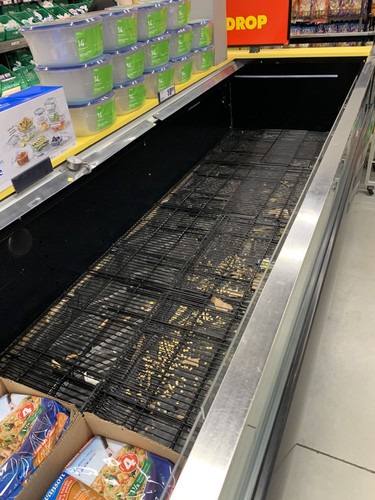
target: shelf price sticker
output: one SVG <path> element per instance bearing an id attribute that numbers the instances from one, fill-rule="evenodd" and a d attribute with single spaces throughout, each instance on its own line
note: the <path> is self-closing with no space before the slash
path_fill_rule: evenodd
<path id="1" fill-rule="evenodd" d="M 172 85 L 158 92 L 158 95 L 159 103 L 161 103 L 165 101 L 175 95 L 175 86 L 173 83 Z"/>
<path id="2" fill-rule="evenodd" d="M 261 0 L 226 0 L 227 8 L 227 26 L 228 46 L 255 45 L 284 45 L 288 43 L 289 37 L 290 13 L 290 0 L 267 1 Z"/>

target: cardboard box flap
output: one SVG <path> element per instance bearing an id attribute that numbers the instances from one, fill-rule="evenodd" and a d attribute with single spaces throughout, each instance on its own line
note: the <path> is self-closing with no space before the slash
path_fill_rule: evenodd
<path id="1" fill-rule="evenodd" d="M 100 435 L 120 442 L 124 442 L 146 450 L 169 460 L 174 463 L 176 463 L 179 457 L 178 453 L 148 438 L 126 428 L 104 420 L 90 413 L 85 412 L 84 415 L 85 420 L 94 435 Z"/>

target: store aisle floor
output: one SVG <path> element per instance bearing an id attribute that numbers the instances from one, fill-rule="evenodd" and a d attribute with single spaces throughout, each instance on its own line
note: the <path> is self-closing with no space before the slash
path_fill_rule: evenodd
<path id="1" fill-rule="evenodd" d="M 375 197 L 369 197 L 362 191 L 355 196 L 343 229 L 340 233 L 332 258 L 309 341 L 276 464 L 267 500 L 369 500 L 375 498 L 375 314 L 375 274 L 373 259 L 375 251 Z"/>

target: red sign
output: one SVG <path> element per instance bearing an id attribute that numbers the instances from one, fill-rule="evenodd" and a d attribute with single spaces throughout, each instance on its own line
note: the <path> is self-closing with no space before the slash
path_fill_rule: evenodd
<path id="1" fill-rule="evenodd" d="M 227 22 L 228 46 L 254 45 L 282 45 L 287 43 L 289 35 L 290 4 L 290 0 L 226 0 L 227 4 Z"/>

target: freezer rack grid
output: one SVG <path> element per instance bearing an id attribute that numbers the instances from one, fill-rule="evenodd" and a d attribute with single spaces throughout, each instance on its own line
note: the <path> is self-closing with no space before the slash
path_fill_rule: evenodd
<path id="1" fill-rule="evenodd" d="M 107 419 L 134 429 L 178 451 L 182 448 L 236 333 L 241 320 L 272 256 L 308 178 L 326 135 L 307 131 L 266 130 L 262 131 L 232 131 L 200 161 L 198 165 L 147 214 L 86 271 L 74 285 L 59 299 L 18 339 L 4 352 L 0 362 L 0 373 L 67 401 Z"/>

